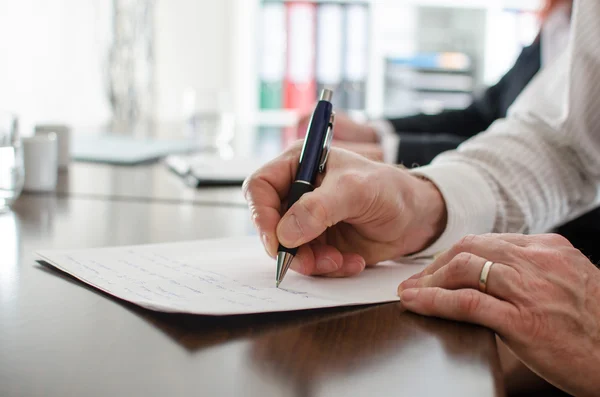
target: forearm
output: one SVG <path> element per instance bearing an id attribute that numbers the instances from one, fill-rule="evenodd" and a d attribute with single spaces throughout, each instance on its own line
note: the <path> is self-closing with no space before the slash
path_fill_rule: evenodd
<path id="1" fill-rule="evenodd" d="M 476 106 L 472 105 L 464 109 L 444 111 L 435 115 L 421 114 L 398 118 L 394 118 L 389 120 L 397 133 L 401 135 L 403 132 L 412 133 L 451 134 L 467 138 L 487 129 L 492 121 L 485 118 L 478 110 Z"/>

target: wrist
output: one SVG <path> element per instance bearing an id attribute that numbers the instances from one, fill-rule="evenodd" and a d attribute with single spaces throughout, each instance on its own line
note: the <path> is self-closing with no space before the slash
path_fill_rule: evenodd
<path id="1" fill-rule="evenodd" d="M 435 184 L 426 178 L 412 175 L 415 180 L 414 213 L 417 214 L 416 220 L 416 224 L 419 231 L 421 244 L 414 252 L 419 252 L 430 246 L 441 236 L 445 229 L 447 224 L 448 215 L 445 201 L 441 193 Z"/>

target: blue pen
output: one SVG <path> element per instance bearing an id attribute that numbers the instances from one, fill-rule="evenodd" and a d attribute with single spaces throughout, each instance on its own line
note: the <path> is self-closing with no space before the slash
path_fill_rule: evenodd
<path id="1" fill-rule="evenodd" d="M 312 115 L 307 131 L 299 161 L 299 165 L 295 180 L 292 184 L 288 196 L 288 209 L 305 194 L 314 190 L 317 174 L 324 171 L 333 136 L 334 114 L 331 101 L 333 94 L 332 90 L 324 89 Z M 297 252 L 298 248 L 289 248 L 285 247 L 280 244 L 278 250 L 277 262 L 276 285 L 278 287 L 288 270 Z"/>

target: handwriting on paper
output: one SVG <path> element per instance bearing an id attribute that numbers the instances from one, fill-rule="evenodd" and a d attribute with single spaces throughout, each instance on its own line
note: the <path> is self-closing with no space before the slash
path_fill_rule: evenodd
<path id="1" fill-rule="evenodd" d="M 227 240 L 211 240 L 181 243 L 93 249 L 89 250 L 39 253 L 40 257 L 56 267 L 109 294 L 154 310 L 216 315 L 237 314 L 293 310 L 390 301 L 398 299 L 395 292 L 398 283 L 421 270 L 422 266 L 396 264 L 379 266 L 374 270 L 369 270 L 357 277 L 344 279 L 311 278 L 290 272 L 279 289 L 275 287 L 275 262 L 266 256 L 259 243 L 253 238 L 238 238 Z"/>

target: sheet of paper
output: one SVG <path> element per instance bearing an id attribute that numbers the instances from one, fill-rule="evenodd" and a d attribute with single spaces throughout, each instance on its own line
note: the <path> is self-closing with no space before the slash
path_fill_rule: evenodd
<path id="1" fill-rule="evenodd" d="M 40 259 L 94 287 L 114 296 L 152 310 L 207 315 L 229 315 L 298 310 L 383 302 L 398 300 L 396 290 L 399 283 L 425 267 L 422 262 L 412 264 L 382 263 L 354 277 L 337 279 L 303 276 L 290 270 L 279 288 L 275 288 L 275 261 L 266 255 L 257 237 L 242 237 L 226 239 L 91 249 L 87 250 L 38 252 Z"/>

